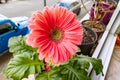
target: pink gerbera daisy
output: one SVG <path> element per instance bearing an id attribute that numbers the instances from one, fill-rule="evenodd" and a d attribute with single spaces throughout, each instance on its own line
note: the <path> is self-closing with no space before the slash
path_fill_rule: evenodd
<path id="1" fill-rule="evenodd" d="M 44 11 L 39 11 L 32 15 L 32 16 L 29 22 L 29 27 L 31 31 L 29 35 L 28 33 L 27 40 L 27 44 L 33 47 L 38 47 L 39 58 L 40 60 L 45 59 L 46 62 L 49 62 L 50 60 L 55 64 L 62 62 L 64 62 L 68 61 L 68 59 L 72 58 L 75 54 L 77 49 L 78 49 L 77 45 L 80 45 L 82 41 L 82 35 L 83 33 L 82 28 L 79 21 L 77 19 L 76 21 L 76 16 L 73 12 L 62 7 L 56 6 L 55 8 L 53 7 L 47 8 L 49 7 L 45 7 Z"/>

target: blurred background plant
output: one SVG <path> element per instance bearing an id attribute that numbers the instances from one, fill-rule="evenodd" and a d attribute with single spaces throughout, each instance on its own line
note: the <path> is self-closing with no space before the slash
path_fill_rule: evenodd
<path id="1" fill-rule="evenodd" d="M 103 22 L 106 26 L 107 25 L 115 9 L 117 5 L 117 2 L 114 0 L 109 1 L 111 0 L 96 0 L 91 8 L 90 13 L 90 20 L 99 21 Z"/>

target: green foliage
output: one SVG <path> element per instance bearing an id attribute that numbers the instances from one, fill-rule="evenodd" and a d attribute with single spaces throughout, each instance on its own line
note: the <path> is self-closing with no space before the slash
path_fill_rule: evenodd
<path id="1" fill-rule="evenodd" d="M 74 66 L 67 65 L 63 67 L 65 68 L 62 70 L 62 73 L 64 80 L 91 80 L 88 76 L 86 71 L 84 69 L 78 68 L 80 69 L 74 68 Z"/>
<path id="2" fill-rule="evenodd" d="M 17 36 L 19 37 L 13 37 L 9 40 L 9 44 L 10 52 L 11 52 L 15 55 L 14 56 L 10 61 L 7 66 L 5 70 L 5 76 L 8 78 L 13 78 L 15 80 L 21 80 L 21 78 L 26 77 L 30 74 L 41 73 L 42 71 L 43 69 L 44 71 L 44 64 L 43 60 L 39 61 L 41 60 L 38 60 L 38 53 L 36 53 L 36 50 L 38 49 L 35 49 L 27 45 L 25 41 L 25 37 L 21 36 Z"/>
<path id="3" fill-rule="evenodd" d="M 60 73 L 60 71 L 62 67 L 54 67 L 56 68 L 52 68 L 50 71 L 41 73 L 37 76 L 36 80 L 63 80 L 61 76 L 62 76 Z"/>
<path id="4" fill-rule="evenodd" d="M 14 58 L 10 60 L 10 61 L 7 66 L 5 70 L 5 76 L 8 78 L 13 78 L 15 80 L 21 80 L 21 78 L 26 77 L 30 74 L 41 73 L 44 68 L 44 63 L 45 62 L 34 59 L 32 59 L 30 55 L 28 54 L 30 53 L 24 53 L 26 54 L 21 54 L 14 56 Z"/>
<path id="5" fill-rule="evenodd" d="M 19 37 L 14 37 L 9 40 L 9 44 L 10 52 L 12 52 L 14 55 L 12 59 L 10 61 L 5 69 L 5 76 L 8 78 L 12 78 L 14 80 L 21 80 L 23 78 L 28 77 L 29 74 L 38 74 L 38 77 L 37 75 L 36 80 L 91 80 L 89 76 L 88 75 L 88 70 L 91 64 L 94 70 L 95 70 L 96 74 L 98 74 L 102 73 L 103 66 L 102 65 L 102 61 L 99 59 L 92 58 L 87 56 L 79 55 L 77 55 L 72 58 L 67 62 L 55 65 L 53 65 L 49 63 L 52 67 L 50 71 L 46 72 L 45 69 L 45 65 L 44 60 L 38 60 L 38 55 L 36 47 L 35 49 L 27 45 L 25 41 L 26 38 L 22 36 L 17 36 Z"/>
<path id="6" fill-rule="evenodd" d="M 89 76 L 88 75 L 88 70 L 90 66 L 91 63 L 93 67 L 93 68 L 96 72 L 96 74 L 98 74 L 102 73 L 102 69 L 103 69 L 102 63 L 100 59 L 97 59 L 81 55 L 78 55 L 74 57 L 75 58 L 69 59 L 71 60 L 67 63 L 63 65 L 64 64 L 55 67 L 50 70 L 49 72 L 45 72 L 38 75 L 36 80 L 56 80 L 56 78 L 59 78 L 59 80 L 91 80 Z"/>
<path id="7" fill-rule="evenodd" d="M 15 55 L 17 54 L 21 54 L 25 52 L 29 53 L 30 54 L 34 53 L 35 51 L 36 53 L 37 48 L 32 48 L 32 47 L 27 45 L 25 39 L 26 41 L 26 37 L 24 36 L 16 36 L 18 37 L 14 37 L 10 38 L 8 43 L 9 51 Z"/>
<path id="8" fill-rule="evenodd" d="M 78 65 L 79 63 L 82 67 L 83 68 L 87 69 L 91 66 L 89 65 L 92 64 L 92 66 L 95 71 L 97 75 L 101 73 L 103 68 L 102 61 L 101 59 L 98 59 L 86 56 L 80 55 L 76 55 L 78 56 L 73 58 L 73 59 L 78 60 Z M 103 74 L 103 73 L 102 72 L 102 74 Z"/>

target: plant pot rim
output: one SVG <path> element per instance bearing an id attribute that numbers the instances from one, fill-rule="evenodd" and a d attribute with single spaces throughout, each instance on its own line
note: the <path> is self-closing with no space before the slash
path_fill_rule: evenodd
<path id="1" fill-rule="evenodd" d="M 87 27 L 82 27 L 84 28 L 91 31 L 92 33 L 92 35 L 93 33 L 95 37 L 93 38 L 95 38 L 94 41 L 87 43 L 83 43 L 80 45 L 89 45 L 94 44 L 97 40 L 98 37 L 96 32 L 91 29 Z"/>
<path id="2" fill-rule="evenodd" d="M 96 21 L 97 22 L 101 24 L 103 29 L 98 31 L 95 31 L 96 33 L 103 32 L 105 31 L 105 29 L 106 28 L 105 25 L 103 24 L 103 22 L 100 21 Z M 82 21 L 82 24 L 83 26 L 85 25 L 83 24 L 85 21 L 93 21 L 89 19 Z M 94 31 L 93 29 L 92 30 Z M 95 22 L 95 21 L 94 22 Z M 86 26 L 87 27 L 87 26 Z"/>

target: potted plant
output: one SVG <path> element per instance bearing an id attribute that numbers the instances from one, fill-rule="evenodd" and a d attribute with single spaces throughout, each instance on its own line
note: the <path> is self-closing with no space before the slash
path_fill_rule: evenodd
<path id="1" fill-rule="evenodd" d="M 82 42 L 83 33 L 83 29 L 79 22 L 76 18 L 76 15 L 71 11 L 59 6 L 54 7 L 45 7 L 43 11 L 39 11 L 32 15 L 32 16 L 29 21 L 29 23 L 30 33 L 26 36 L 20 36 L 12 37 L 9 41 L 9 50 L 12 54 L 13 52 L 13 57 L 10 61 L 5 69 L 5 75 L 7 78 L 11 78 L 14 80 L 25 80 L 22 78 L 26 78 L 31 74 L 36 74 L 36 76 L 34 80 L 81 80 L 91 80 L 89 76 L 88 75 L 88 70 L 91 64 L 97 75 L 101 73 L 102 73 L 103 66 L 102 63 L 101 59 L 98 59 L 82 55 L 77 55 L 76 53 L 78 49 L 78 44 L 79 46 Z"/>
<path id="2" fill-rule="evenodd" d="M 111 1 L 105 0 L 106 1 L 102 0 L 96 0 L 96 1 L 91 8 L 90 13 L 90 20 L 95 20 L 100 21 L 104 24 L 107 25 L 109 21 L 110 20 L 113 13 L 117 5 L 117 2 L 114 0 Z"/>
<path id="3" fill-rule="evenodd" d="M 81 54 L 91 56 L 92 54 L 91 55 L 91 51 L 93 47 L 94 46 L 95 46 L 96 41 L 97 43 L 97 33 L 95 32 L 91 29 L 87 27 L 84 27 L 83 30 L 83 37 L 82 44 L 77 47 L 80 47 L 81 52 L 78 52 L 78 54 Z"/>
<path id="4" fill-rule="evenodd" d="M 112 1 L 114 2 L 110 1 L 96 0 L 92 7 L 91 8 L 89 15 L 90 13 L 89 17 L 91 17 L 87 20 L 82 21 L 82 25 L 88 27 L 89 27 L 96 32 L 97 32 L 99 38 L 98 39 L 100 38 L 105 29 L 105 28 L 109 21 L 116 7 L 116 1 Z"/>

